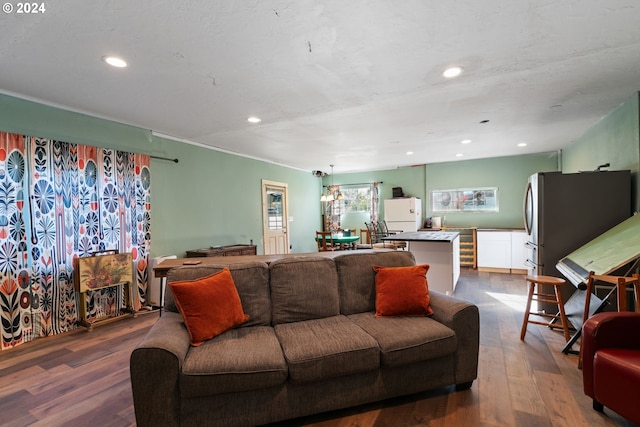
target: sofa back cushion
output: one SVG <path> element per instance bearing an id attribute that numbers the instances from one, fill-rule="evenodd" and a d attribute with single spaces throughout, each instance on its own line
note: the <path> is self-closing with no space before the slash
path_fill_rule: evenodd
<path id="1" fill-rule="evenodd" d="M 229 265 L 219 264 L 214 264 L 203 266 L 186 266 L 174 268 L 168 271 L 166 280 L 168 284 L 175 281 L 192 280 L 209 276 L 228 267 L 238 292 L 244 312 L 249 315 L 249 320 L 239 327 L 256 326 L 271 326 L 271 301 L 269 293 L 269 268 L 264 262 L 248 261 Z M 165 310 L 178 312 L 172 294 L 167 287 L 165 294 Z"/>
<path id="2" fill-rule="evenodd" d="M 374 265 L 386 267 L 398 267 L 415 265 L 415 259 L 412 253 L 407 251 L 385 251 L 363 252 L 357 251 L 334 257 L 334 261 L 337 267 L 340 301 L 340 308 L 341 314 L 348 315 L 375 310 L 375 297 L 376 293 Z"/>
<path id="3" fill-rule="evenodd" d="M 335 263 L 329 258 L 312 256 L 284 258 L 270 263 L 270 277 L 272 308 L 272 321 L 274 325 L 279 324 L 322 318 L 339 315 L 338 281 Z"/>

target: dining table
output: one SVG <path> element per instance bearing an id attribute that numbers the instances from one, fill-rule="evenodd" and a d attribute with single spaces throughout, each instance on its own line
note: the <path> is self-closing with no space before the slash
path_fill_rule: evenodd
<path id="1" fill-rule="evenodd" d="M 346 235 L 338 233 L 336 234 L 332 234 L 331 238 L 332 238 L 334 245 L 338 245 L 340 248 L 340 250 L 351 249 L 355 249 L 356 243 L 360 237 L 356 235 Z"/>

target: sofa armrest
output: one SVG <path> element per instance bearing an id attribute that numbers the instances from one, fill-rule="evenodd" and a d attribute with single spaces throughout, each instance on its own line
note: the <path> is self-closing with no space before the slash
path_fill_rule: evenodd
<path id="1" fill-rule="evenodd" d="M 479 317 L 479 311 L 477 306 L 466 301 L 435 291 L 430 291 L 430 304 L 434 312 L 432 318 L 454 330 L 457 338 L 458 344 L 455 359 L 456 384 L 461 385 L 466 383 L 470 383 L 477 378 L 479 346 L 479 330 L 480 326 Z"/>
<path id="2" fill-rule="evenodd" d="M 606 312 L 596 314 L 588 319 L 584 324 L 582 330 L 583 386 L 585 394 L 595 399 L 594 391 L 593 376 L 593 360 L 598 349 L 605 348 L 617 348 L 640 349 L 640 313 L 626 312 Z"/>
<path id="3" fill-rule="evenodd" d="M 189 334 L 183 324 L 183 318 L 179 313 L 169 312 L 164 312 L 142 341 L 133 351 L 130 358 L 130 372 L 137 426 L 178 426 L 180 422 L 180 404 L 179 377 L 183 363 L 190 346 Z"/>

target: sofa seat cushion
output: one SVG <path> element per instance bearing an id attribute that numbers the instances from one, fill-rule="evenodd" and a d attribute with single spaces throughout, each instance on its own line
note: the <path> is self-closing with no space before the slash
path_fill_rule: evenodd
<path id="1" fill-rule="evenodd" d="M 376 341 L 359 327 L 344 316 L 339 315 L 333 317 L 276 325 L 274 330 L 280 341 L 289 370 L 290 381 L 294 383 L 304 383 L 373 370 L 379 368 L 379 351 Z"/>
<path id="2" fill-rule="evenodd" d="M 272 327 L 266 326 L 257 326 L 230 330 L 206 342 L 198 347 L 191 347 L 185 358 L 180 379 L 181 383 L 180 388 L 182 397 L 193 397 L 250 390 L 274 386 L 284 383 L 288 374 L 287 366 L 278 340 Z"/>
<path id="3" fill-rule="evenodd" d="M 457 347 L 457 339 L 453 330 L 431 318 L 411 316 L 383 317 L 376 317 L 374 311 L 347 316 L 351 320 L 369 334 L 377 341 L 381 354 L 381 365 L 389 367 L 395 367 L 442 357 L 453 354 Z"/>

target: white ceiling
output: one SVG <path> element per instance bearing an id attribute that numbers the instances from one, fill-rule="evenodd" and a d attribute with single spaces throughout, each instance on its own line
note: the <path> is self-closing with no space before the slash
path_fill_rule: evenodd
<path id="1" fill-rule="evenodd" d="M 37 14 L 0 13 L 0 92 L 149 129 L 162 134 L 301 169 L 329 171 L 329 163 L 339 172 L 385 169 L 409 165 L 553 151 L 567 146 L 640 88 L 640 2 L 636 0 L 477 0 L 313 1 L 309 0 L 195 1 L 153 0 L 117 1 L 63 0 L 45 3 L 46 12 Z M 130 64 L 126 69 L 113 69 L 100 60 L 105 55 L 119 55 Z M 450 65 L 460 65 L 466 70 L 458 79 L 446 80 L 440 73 Z M 263 118 L 256 126 L 245 120 L 252 114 Z M 472 144 L 460 145 L 462 139 L 472 139 Z"/>

